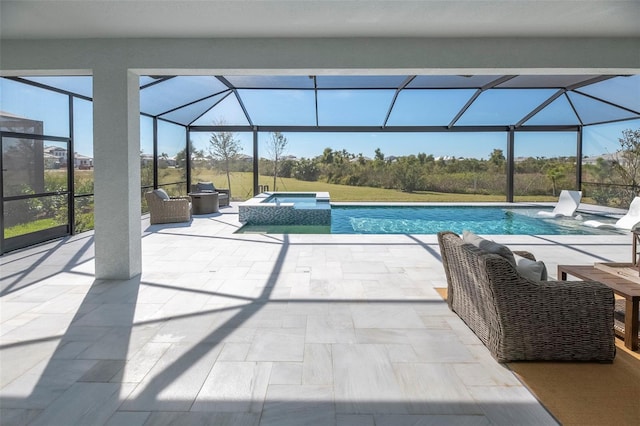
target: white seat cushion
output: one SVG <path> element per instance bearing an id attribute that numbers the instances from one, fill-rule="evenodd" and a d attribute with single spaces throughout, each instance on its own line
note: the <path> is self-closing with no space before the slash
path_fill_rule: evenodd
<path id="1" fill-rule="evenodd" d="M 516 263 L 516 268 L 519 274 L 528 279 L 532 281 L 542 281 L 547 280 L 547 270 L 544 262 L 540 261 L 533 261 L 515 254 L 514 256 Z"/>

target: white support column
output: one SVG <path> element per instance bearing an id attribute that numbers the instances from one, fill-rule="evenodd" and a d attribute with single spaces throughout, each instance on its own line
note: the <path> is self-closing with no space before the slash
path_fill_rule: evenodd
<path id="1" fill-rule="evenodd" d="M 95 236 L 95 279 L 129 279 L 141 272 L 140 154 L 139 99 L 139 80 L 137 75 L 124 68 L 110 66 L 106 64 L 94 69 L 93 82 L 94 150 Z"/>

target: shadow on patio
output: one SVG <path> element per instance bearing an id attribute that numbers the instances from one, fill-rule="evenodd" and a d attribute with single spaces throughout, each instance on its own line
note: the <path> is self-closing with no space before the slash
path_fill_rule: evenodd
<path id="1" fill-rule="evenodd" d="M 505 367 L 496 363 L 468 328 L 448 308 L 433 288 L 445 286 L 435 236 L 309 236 L 235 235 L 229 218 L 202 218 L 186 228 L 156 227 L 143 238 L 143 275 L 135 280 L 107 282 L 95 281 L 82 271 L 78 282 L 66 281 L 74 272 L 73 267 L 61 274 L 50 273 L 28 287 L 21 286 L 3 296 L 3 310 L 25 302 L 24 311 L 3 319 L 1 412 L 3 424 L 227 424 L 231 425 L 336 424 L 414 424 L 420 421 L 455 424 L 555 424 L 552 417 Z M 587 252 L 598 245 L 585 240 L 583 245 L 564 242 L 563 250 Z M 545 250 L 556 241 L 532 238 Z M 623 251 L 611 240 L 612 256 Z M 76 260 L 70 262 L 84 271 L 86 265 Z"/>

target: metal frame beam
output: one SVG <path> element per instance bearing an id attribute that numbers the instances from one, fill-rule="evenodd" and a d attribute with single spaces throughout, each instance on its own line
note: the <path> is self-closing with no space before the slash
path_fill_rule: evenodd
<path id="1" fill-rule="evenodd" d="M 582 167 L 583 145 L 583 129 L 584 128 L 580 127 L 577 132 L 576 149 L 576 185 L 578 190 L 581 190 L 582 186 Z"/>
<path id="2" fill-rule="evenodd" d="M 256 126 L 253 130 L 253 192 L 254 196 L 258 194 L 259 180 L 259 156 L 258 135 L 258 131 Z"/>
<path id="3" fill-rule="evenodd" d="M 217 76 L 215 77 L 219 80 L 232 91 L 235 96 L 250 126 L 253 126 L 253 123 L 249 114 L 243 102 L 241 97 L 239 96 L 237 88 L 230 83 L 227 79 L 222 76 Z"/>
<path id="4" fill-rule="evenodd" d="M 222 91 L 214 93 L 215 94 L 208 95 L 187 103 L 171 109 L 160 113 L 156 115 L 159 117 L 163 115 L 171 113 L 178 110 L 192 105 L 205 100 L 219 95 L 225 92 L 227 92 L 231 93 L 231 89 L 227 89 Z M 220 102 L 217 102 L 213 105 L 216 105 Z M 206 110 L 208 111 L 210 108 Z"/>
<path id="5" fill-rule="evenodd" d="M 406 78 L 396 90 L 392 99 L 387 113 L 384 120 L 382 127 L 386 127 L 391 114 L 396 102 L 397 98 L 402 90 L 415 79 L 416 75 L 413 75 Z"/>
<path id="6" fill-rule="evenodd" d="M 506 75 L 492 81 L 477 89 L 476 91 L 467 102 L 456 115 L 447 127 L 452 128 L 456 125 L 455 124 L 470 107 L 481 94 L 486 90 L 493 88 L 498 85 L 503 83 L 516 77 L 516 75 Z"/>
<path id="7" fill-rule="evenodd" d="M 564 89 L 560 89 L 547 99 L 541 104 L 537 107 L 515 124 L 515 127 L 518 128 L 522 126 L 526 122 L 534 116 L 538 114 L 541 110 L 545 108 L 554 101 L 565 93 L 567 91 Z"/>
<path id="8" fill-rule="evenodd" d="M 514 156 L 515 134 L 515 129 L 512 125 L 509 129 L 507 138 L 506 167 L 506 202 L 514 202 L 514 174 L 515 170 L 514 163 Z"/>
<path id="9" fill-rule="evenodd" d="M 186 192 L 187 194 L 192 191 L 190 190 L 191 186 L 191 146 L 188 128 L 185 126 L 185 153 L 186 185 Z"/>
<path id="10" fill-rule="evenodd" d="M 613 107 L 624 110 L 633 114 L 640 115 L 640 112 L 609 101 L 583 92 L 578 90 L 574 90 L 575 93 L 606 104 Z"/>
<path id="11" fill-rule="evenodd" d="M 67 161 L 67 169 L 68 211 L 68 217 L 69 235 L 75 235 L 75 181 L 74 177 L 75 173 L 75 156 L 74 133 L 74 125 L 73 114 L 74 110 L 73 103 L 73 96 L 69 95 L 68 98 L 68 106 L 69 112 L 68 116 L 69 120 L 69 141 L 67 146 L 68 150 Z"/>
<path id="12" fill-rule="evenodd" d="M 191 126 L 190 125 L 198 120 L 218 105 L 229 96 L 230 96 L 232 92 L 230 90 L 226 95 L 222 97 L 215 103 L 209 108 L 193 119 L 187 126 Z"/>
<path id="13" fill-rule="evenodd" d="M 19 77 L 4 76 L 3 78 L 21 83 L 62 94 L 69 96 L 76 97 L 84 100 L 93 101 L 92 97 L 90 97 L 58 88 Z"/>
<path id="14" fill-rule="evenodd" d="M 153 168 L 153 188 L 158 190 L 158 179 L 159 181 L 158 174 L 158 122 L 157 124 L 158 118 L 153 116 L 153 162 L 152 160 Z"/>
<path id="15" fill-rule="evenodd" d="M 200 132 L 222 131 L 239 132 L 251 132 L 255 129 L 260 132 L 272 132 L 276 131 L 284 133 L 288 132 L 331 133 L 341 132 L 348 133 L 405 133 L 410 132 L 421 133 L 444 132 L 474 132 L 478 133 L 487 132 L 505 132 L 509 131 L 510 126 L 458 126 L 451 128 L 447 126 L 393 126 L 389 127 L 369 126 L 232 126 L 188 126 L 189 131 Z M 552 126 L 521 126 L 517 131 L 576 131 L 579 125 L 554 125 Z"/>
<path id="16" fill-rule="evenodd" d="M 318 95 L 317 78 L 315 75 L 309 77 L 313 79 L 314 91 L 315 112 L 315 118 L 316 126 L 319 126 L 319 122 Z"/>
<path id="17" fill-rule="evenodd" d="M 159 84 L 163 82 L 177 77 L 178 76 L 165 76 L 161 77 L 156 81 L 151 82 L 146 84 L 142 86 L 140 86 L 140 90 L 146 89 L 155 85 Z"/>

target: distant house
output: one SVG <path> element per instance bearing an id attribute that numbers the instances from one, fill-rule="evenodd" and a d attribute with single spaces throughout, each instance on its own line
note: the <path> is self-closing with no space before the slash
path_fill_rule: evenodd
<path id="1" fill-rule="evenodd" d="M 623 160 L 622 156 L 619 156 L 618 153 L 605 153 L 607 154 L 603 154 L 595 156 L 584 157 L 582 161 L 583 164 L 597 164 L 597 161 L 600 159 L 611 162 L 612 161 L 621 161 Z"/>
<path id="2" fill-rule="evenodd" d="M 60 165 L 59 160 L 56 156 L 46 153 L 43 154 L 44 168 L 47 169 L 55 169 L 60 168 Z"/>
<path id="3" fill-rule="evenodd" d="M 44 153 L 52 156 L 57 158 L 61 164 L 66 163 L 67 155 L 67 150 L 64 148 L 56 146 L 45 146 L 44 149 Z"/>
<path id="4" fill-rule="evenodd" d="M 45 166 L 48 168 L 65 168 L 68 163 L 68 150 L 65 148 L 57 146 L 45 146 L 43 150 L 45 157 Z M 93 158 L 81 154 L 75 153 L 74 156 L 74 168 L 84 170 L 88 170 L 93 169 Z M 55 162 L 50 159 L 55 159 Z M 51 164 L 51 167 L 46 166 Z"/>
<path id="5" fill-rule="evenodd" d="M 170 167 L 174 167 L 177 165 L 177 161 L 175 157 L 170 157 L 158 157 L 158 166 L 162 168 Z M 154 158 L 153 154 L 141 153 L 140 156 L 141 166 L 153 165 Z"/>
<path id="6" fill-rule="evenodd" d="M 88 170 L 93 169 L 93 158 L 83 155 L 75 153 L 74 158 L 74 167 L 80 170 Z"/>
<path id="7" fill-rule="evenodd" d="M 154 158 L 153 154 L 151 154 L 141 153 L 140 156 L 141 165 L 144 166 L 146 166 L 154 163 Z"/>

